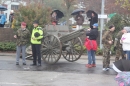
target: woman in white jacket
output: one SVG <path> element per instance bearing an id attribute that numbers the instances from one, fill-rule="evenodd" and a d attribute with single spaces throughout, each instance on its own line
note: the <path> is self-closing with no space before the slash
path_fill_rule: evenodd
<path id="1" fill-rule="evenodd" d="M 125 51 L 127 55 L 127 59 L 130 60 L 130 27 L 124 27 L 122 31 L 124 33 L 121 38 L 120 41 L 120 42 L 122 45 L 123 51 Z"/>

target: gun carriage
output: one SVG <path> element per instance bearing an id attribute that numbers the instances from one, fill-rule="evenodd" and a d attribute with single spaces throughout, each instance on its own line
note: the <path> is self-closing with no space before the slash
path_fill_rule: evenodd
<path id="1" fill-rule="evenodd" d="M 68 27 L 69 26 L 53 25 L 45 25 L 47 26 L 43 29 L 44 33 L 44 38 L 42 40 L 42 45 L 41 49 L 42 57 L 43 61 L 48 64 L 53 64 L 57 62 L 58 62 L 58 60 L 62 57 L 66 59 L 67 61 L 72 62 L 77 61 L 81 56 L 83 52 L 83 44 L 80 38 L 80 36 L 84 33 L 84 29 L 77 30 L 75 31 L 71 31 L 71 33 Z"/>

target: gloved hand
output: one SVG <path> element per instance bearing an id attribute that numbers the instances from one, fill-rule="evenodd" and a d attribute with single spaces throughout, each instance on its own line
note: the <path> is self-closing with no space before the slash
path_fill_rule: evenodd
<path id="1" fill-rule="evenodd" d="M 115 45 L 114 50 L 115 52 L 117 48 L 117 47 Z"/>

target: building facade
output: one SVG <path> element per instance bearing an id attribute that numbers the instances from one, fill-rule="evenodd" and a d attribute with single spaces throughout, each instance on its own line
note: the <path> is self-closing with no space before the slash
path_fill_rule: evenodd
<path id="1" fill-rule="evenodd" d="M 20 4 L 25 5 L 26 5 L 26 2 L 22 0 L 3 0 L 2 4 L 3 2 L 3 6 L 6 6 L 8 10 L 4 11 L 5 16 L 6 14 L 6 18 L 7 24 L 9 21 L 9 17 L 11 9 L 12 10 L 16 11 L 14 10 L 18 10 Z"/>

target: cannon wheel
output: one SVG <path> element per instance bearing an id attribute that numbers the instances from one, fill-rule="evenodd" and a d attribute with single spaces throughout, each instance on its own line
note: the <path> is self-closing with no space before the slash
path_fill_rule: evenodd
<path id="1" fill-rule="evenodd" d="M 47 37 L 46 35 L 42 41 L 42 46 L 41 50 L 42 54 L 42 59 L 43 59 L 45 63 L 49 64 L 53 64 L 57 62 L 60 58 L 62 53 L 62 46 L 60 40 L 58 39 L 59 38 L 53 35 L 47 35 Z"/>
<path id="2" fill-rule="evenodd" d="M 66 49 L 62 54 L 65 59 L 70 62 L 73 62 L 78 60 L 81 56 L 83 52 L 83 45 L 81 40 L 78 36 L 78 38 L 75 38 L 70 41 L 67 43 L 68 45 L 66 48 Z"/>

